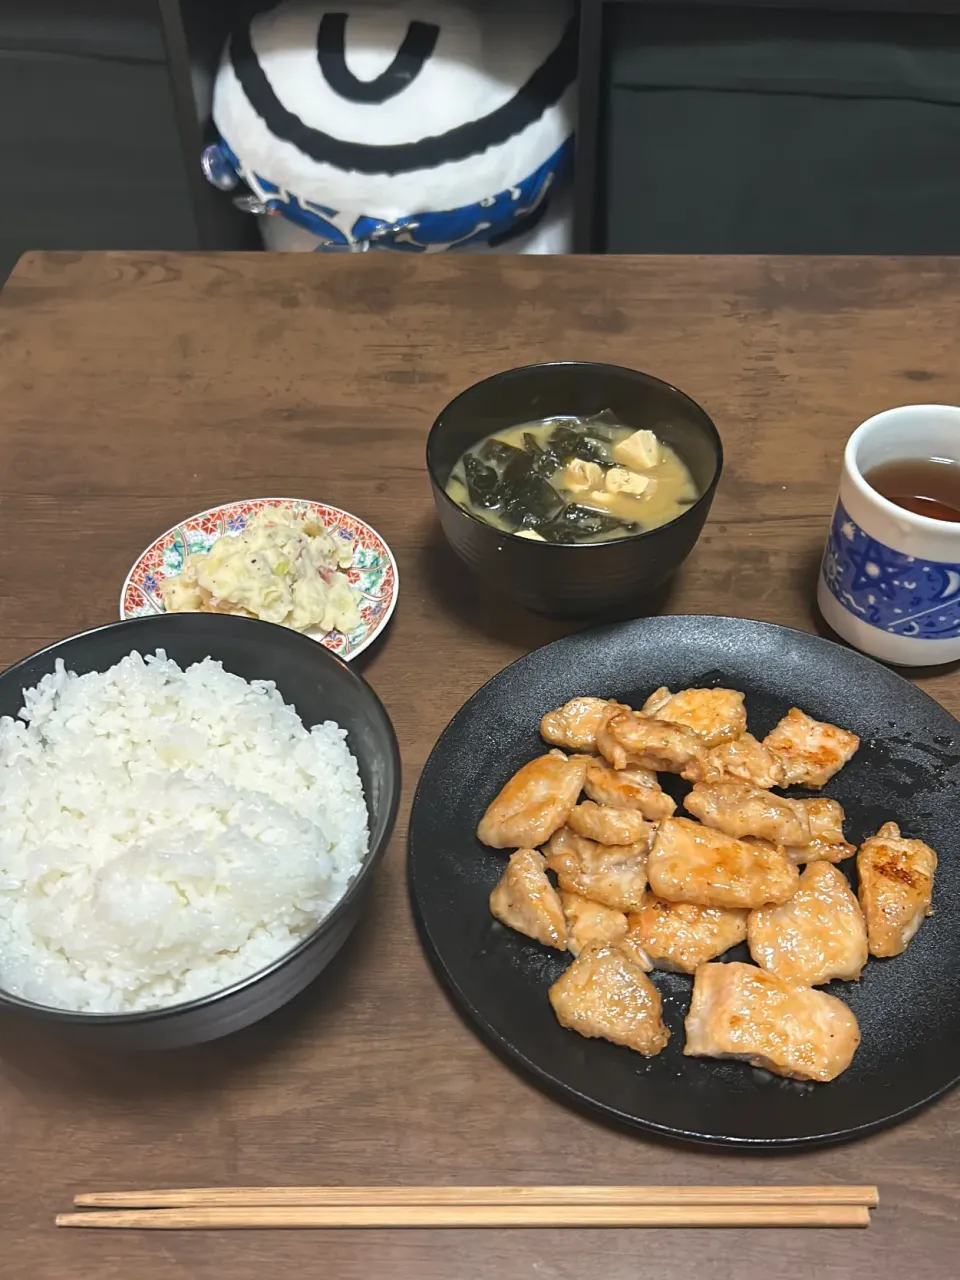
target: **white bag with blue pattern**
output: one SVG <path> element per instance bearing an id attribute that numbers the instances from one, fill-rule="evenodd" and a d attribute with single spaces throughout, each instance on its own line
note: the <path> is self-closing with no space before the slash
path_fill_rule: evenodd
<path id="1" fill-rule="evenodd" d="M 221 140 L 203 154 L 204 171 L 214 184 L 229 190 L 244 182 L 250 191 L 236 202 L 256 213 L 282 215 L 298 232 L 274 237 L 279 246 L 354 252 L 376 247 L 419 252 L 481 247 L 513 249 L 545 218 L 549 198 L 563 186 L 571 156 L 575 107 L 576 27 L 567 0 L 449 0 L 352 0 L 332 7 L 321 0 L 287 0 L 236 28 L 225 51 L 215 86 L 213 116 Z M 554 229 L 552 247 L 566 247 Z"/>

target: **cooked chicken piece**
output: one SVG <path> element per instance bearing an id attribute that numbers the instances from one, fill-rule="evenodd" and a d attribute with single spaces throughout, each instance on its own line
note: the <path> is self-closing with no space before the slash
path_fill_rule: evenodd
<path id="1" fill-rule="evenodd" d="M 658 969 L 692 974 L 701 964 L 714 959 L 746 938 L 747 910 L 703 907 L 687 903 L 671 903 L 648 894 L 643 908 L 627 917 L 629 931 L 621 943 L 621 948 L 648 966 Z"/>
<path id="2" fill-rule="evenodd" d="M 597 748 L 597 733 L 607 722 L 614 713 L 629 709 L 616 702 L 596 697 L 575 697 L 558 709 L 548 713 L 542 718 L 540 726 L 541 736 L 552 745 L 580 752 L 595 752 Z"/>
<path id="3" fill-rule="evenodd" d="M 811 838 L 806 844 L 787 847 L 787 855 L 797 864 L 809 864 L 819 861 L 837 863 L 855 854 L 857 848 L 846 841 L 843 831 L 844 810 L 837 801 L 825 797 L 788 801 L 795 810 L 802 810 L 809 822 Z"/>
<path id="4" fill-rule="evenodd" d="M 546 874 L 546 862 L 541 854 L 525 847 L 513 853 L 498 883 L 490 895 L 489 903 L 492 914 L 504 924 L 546 945 L 562 950 L 567 948 L 567 928 L 560 898 Z"/>
<path id="5" fill-rule="evenodd" d="M 669 1033 L 662 1020 L 662 1009 L 660 995 L 641 967 L 613 944 L 587 946 L 549 990 L 550 1001 L 560 1024 L 588 1038 L 600 1037 L 630 1048 L 646 1056 L 652 1056 L 660 1052 L 668 1042 Z"/>
<path id="6" fill-rule="evenodd" d="M 588 856 L 593 852 L 596 843 L 579 836 L 565 825 L 546 841 L 543 851 L 550 869 L 558 873 L 563 869 L 563 864 L 558 860 L 570 857 L 577 862 L 583 853 Z"/>
<path id="7" fill-rule="evenodd" d="M 609 721 L 597 732 L 597 749 L 601 757 L 616 771 L 621 772 L 627 769 L 650 773 L 655 771 L 642 763 L 643 757 L 627 751 L 611 732 Z"/>
<path id="8" fill-rule="evenodd" d="M 653 770 L 630 764 L 623 770 L 616 770 L 605 759 L 591 756 L 588 771 L 591 775 L 590 784 L 594 789 L 605 781 L 611 786 L 612 793 L 616 796 L 620 787 L 625 788 L 618 803 L 602 800 L 596 803 L 610 803 L 617 807 L 632 808 L 637 806 L 626 801 L 631 798 L 630 789 L 634 787 L 655 790 L 660 788 L 657 773 Z"/>
<path id="9" fill-rule="evenodd" d="M 589 799 L 599 804 L 611 807 L 635 810 L 650 821 L 657 821 L 672 814 L 676 808 L 675 801 L 662 790 L 653 771 L 633 766 L 617 771 L 604 761 L 593 759 L 587 765 L 584 789 Z"/>
<path id="10" fill-rule="evenodd" d="M 560 896 L 567 927 L 567 948 L 575 957 L 588 945 L 619 942 L 627 933 L 627 918 L 624 913 L 589 900 L 577 894 L 561 892 Z"/>
<path id="11" fill-rule="evenodd" d="M 792 1078 L 825 1082 L 832 1080 L 849 1066 L 861 1038 L 854 1014 L 840 1000 L 810 988 L 793 986 L 772 974 L 743 962 L 707 963 L 697 970 L 690 1009 L 685 1021 L 685 1055 L 740 1059 L 779 1075 Z"/>
<path id="12" fill-rule="evenodd" d="M 478 826 L 477 835 L 482 843 L 495 848 L 535 847 L 542 844 L 565 823 L 582 790 L 586 767 L 585 759 L 569 758 L 556 750 L 529 762 L 508 781 L 488 808 Z"/>
<path id="13" fill-rule="evenodd" d="M 789 858 L 799 865 L 821 861 L 836 863 L 854 854 L 856 848 L 845 841 L 842 826 L 845 812 L 837 801 L 822 797 L 807 799 L 788 799 L 744 783 L 728 782 L 715 784 L 697 784 L 684 801 L 685 807 L 704 824 L 736 837 L 750 835 L 784 844 Z"/>
<path id="14" fill-rule="evenodd" d="M 791 899 L 781 905 L 756 909 L 749 914 L 747 935 L 751 956 L 758 965 L 787 982 L 805 986 L 817 986 L 835 979 L 850 981 L 858 979 L 868 957 L 866 925 L 858 902 L 842 872 L 825 860 L 809 864 L 802 874 L 798 890 Z"/>
<path id="15" fill-rule="evenodd" d="M 613 716 L 597 739 L 599 750 L 617 770 L 624 769 L 629 763 L 657 771 L 680 772 L 683 767 L 702 755 L 703 743 L 697 734 L 687 727 L 649 717 L 637 712 L 620 712 Z"/>
<path id="16" fill-rule="evenodd" d="M 856 854 L 856 846 L 846 843 L 833 843 L 818 839 L 814 839 L 804 846 L 794 847 L 788 847 L 786 851 L 789 858 L 798 866 L 810 865 L 816 862 L 822 862 L 836 864 Z"/>
<path id="17" fill-rule="evenodd" d="M 808 844 L 811 838 L 810 824 L 805 811 L 797 809 L 792 802 L 763 789 L 740 782 L 728 782 L 710 785 L 697 784 L 684 800 L 684 807 L 705 825 L 737 838 L 752 836 L 787 845 Z"/>
<path id="18" fill-rule="evenodd" d="M 846 814 L 838 801 L 825 797 L 807 798 L 791 802 L 795 808 L 802 807 L 806 812 L 810 826 L 811 839 L 840 844 L 846 843 L 843 830 L 843 824 Z"/>
<path id="19" fill-rule="evenodd" d="M 901 954 L 918 930 L 925 916 L 932 914 L 932 890 L 938 855 L 921 840 L 903 838 L 896 822 L 888 822 L 862 844 L 857 855 L 857 868 L 859 880 L 859 899 L 866 921 L 870 953 L 880 958 Z"/>
<path id="20" fill-rule="evenodd" d="M 561 890 L 577 894 L 590 900 L 624 912 L 638 909 L 643 903 L 646 884 L 647 841 L 625 846 L 605 846 L 578 835 L 569 828 L 563 828 L 553 836 L 546 846 L 548 867 L 556 873 Z"/>
<path id="21" fill-rule="evenodd" d="M 799 785 L 814 788 L 822 787 L 853 757 L 861 741 L 855 734 L 831 724 L 815 720 L 794 706 L 763 741 L 763 745 L 776 753 L 784 767 L 784 786 Z"/>
<path id="22" fill-rule="evenodd" d="M 635 810 L 603 806 L 591 801 L 586 801 L 572 808 L 568 820 L 568 825 L 575 833 L 605 845 L 624 845 L 646 842 L 647 848 L 652 843 L 654 828 Z"/>
<path id="23" fill-rule="evenodd" d="M 727 689 L 686 689 L 673 694 L 665 686 L 651 694 L 643 706 L 643 714 L 665 721 L 685 726 L 697 733 L 706 747 L 711 748 L 725 742 L 735 740 L 746 732 L 746 715 L 743 692 Z"/>
<path id="24" fill-rule="evenodd" d="M 744 733 L 738 738 L 721 744 L 707 751 L 702 758 L 691 762 L 682 772 L 683 778 L 694 782 L 715 783 L 733 779 L 742 780 L 762 789 L 782 785 L 784 778 L 783 764 L 776 755 L 749 733 Z"/>
<path id="25" fill-rule="evenodd" d="M 660 824 L 647 864 L 647 873 L 652 893 L 669 901 L 694 903 L 702 906 L 751 908 L 785 901 L 795 892 L 800 875 L 781 847 L 751 838 L 739 840 L 685 818 L 668 818 Z"/>

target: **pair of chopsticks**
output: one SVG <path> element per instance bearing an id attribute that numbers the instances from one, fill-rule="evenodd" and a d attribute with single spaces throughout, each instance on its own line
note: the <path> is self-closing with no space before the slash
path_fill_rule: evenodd
<path id="1" fill-rule="evenodd" d="M 82 1211 L 57 1215 L 57 1227 L 151 1229 L 333 1228 L 648 1227 L 866 1227 L 879 1200 L 875 1186 L 559 1186 L 421 1187 L 242 1187 L 96 1192 L 77 1195 L 73 1203 Z"/>

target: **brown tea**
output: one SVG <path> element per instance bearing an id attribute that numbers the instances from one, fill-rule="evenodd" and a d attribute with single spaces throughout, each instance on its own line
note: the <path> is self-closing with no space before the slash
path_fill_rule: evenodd
<path id="1" fill-rule="evenodd" d="M 944 521 L 960 523 L 960 462 L 942 458 L 913 458 L 895 460 L 884 463 L 866 472 L 864 478 L 872 488 L 890 501 L 912 513 Z"/>

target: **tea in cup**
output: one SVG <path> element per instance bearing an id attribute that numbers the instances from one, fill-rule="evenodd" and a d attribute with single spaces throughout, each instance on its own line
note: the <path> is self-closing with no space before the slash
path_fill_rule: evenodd
<path id="1" fill-rule="evenodd" d="M 818 588 L 818 604 L 827 623 L 850 645 L 883 661 L 903 665 L 934 665 L 960 660 L 960 407 L 933 405 L 913 405 L 887 410 L 863 422 L 847 441 L 837 503 L 822 562 Z"/>

